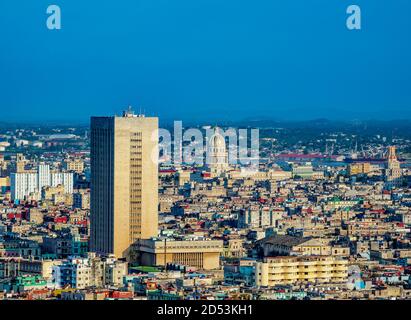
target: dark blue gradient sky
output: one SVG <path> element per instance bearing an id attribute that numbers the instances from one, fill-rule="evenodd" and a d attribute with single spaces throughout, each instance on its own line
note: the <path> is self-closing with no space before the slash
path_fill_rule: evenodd
<path id="1" fill-rule="evenodd" d="M 411 118 L 411 0 L 175 0 L 47 0 L 0 0 L 0 99 L 1 121 L 54 120 L 87 120 L 90 115 L 109 115 L 120 111 L 130 103 L 138 110 L 141 106 L 148 115 L 158 115 L 164 119 L 201 120 L 260 118 L 297 120 L 318 118 L 341 119 L 392 119 Z M 350 31 L 345 27 L 346 9 L 349 4 L 359 4 L 362 9 L 362 31 Z M 61 5 L 62 13 L 62 30 L 52 32 L 46 28 L 46 7 L 51 4 Z"/>

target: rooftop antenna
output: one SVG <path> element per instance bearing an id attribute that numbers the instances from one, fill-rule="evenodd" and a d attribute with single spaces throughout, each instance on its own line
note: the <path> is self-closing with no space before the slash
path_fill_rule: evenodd
<path id="1" fill-rule="evenodd" d="M 131 117 L 135 114 L 134 113 L 131 105 L 129 105 L 126 111 L 123 112 L 123 117 Z"/>

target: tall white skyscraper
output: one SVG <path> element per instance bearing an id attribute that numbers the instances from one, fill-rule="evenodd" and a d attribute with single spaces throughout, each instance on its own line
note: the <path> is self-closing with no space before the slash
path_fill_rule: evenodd
<path id="1" fill-rule="evenodd" d="M 11 195 L 11 200 L 23 200 L 30 195 L 38 192 L 38 174 L 34 173 L 12 173 L 10 177 Z"/>
<path id="2" fill-rule="evenodd" d="M 41 191 L 43 187 L 50 186 L 51 186 L 51 179 L 50 170 L 50 166 L 46 164 L 39 164 L 38 169 L 38 190 Z"/>

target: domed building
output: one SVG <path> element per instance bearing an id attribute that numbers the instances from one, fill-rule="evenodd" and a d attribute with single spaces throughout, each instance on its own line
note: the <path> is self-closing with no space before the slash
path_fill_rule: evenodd
<path id="1" fill-rule="evenodd" d="M 210 139 L 208 145 L 208 166 L 211 173 L 218 175 L 226 171 L 228 167 L 228 156 L 226 148 L 226 144 L 224 136 L 220 132 L 220 128 L 216 127 L 213 134 Z"/>

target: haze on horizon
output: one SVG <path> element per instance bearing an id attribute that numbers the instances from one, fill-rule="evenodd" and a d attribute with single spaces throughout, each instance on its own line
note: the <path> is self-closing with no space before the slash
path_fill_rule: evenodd
<path id="1" fill-rule="evenodd" d="M 322 118 L 333 120 L 411 119 L 411 42 L 411 21 L 407 18 L 411 8 L 410 0 L 383 1 L 361 0 L 292 0 L 284 1 L 262 0 L 255 3 L 241 0 L 178 0 L 123 0 L 121 6 L 111 0 L 82 2 L 78 0 L 56 0 L 62 11 L 62 30 L 52 32 L 46 28 L 46 9 L 50 2 L 43 0 L 20 0 L 17 6 L 14 0 L 1 0 L 0 6 L 0 109 L 4 112 L 0 121 L 12 122 L 65 121 L 88 121 L 90 116 L 119 114 L 128 105 L 166 120 L 190 120 L 203 121 L 256 119 L 291 120 L 308 120 Z M 363 14 L 363 26 L 361 31 L 348 31 L 345 25 L 345 9 L 353 2 L 361 6 Z"/>

